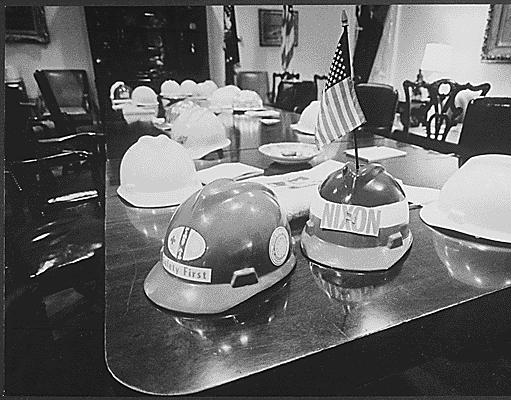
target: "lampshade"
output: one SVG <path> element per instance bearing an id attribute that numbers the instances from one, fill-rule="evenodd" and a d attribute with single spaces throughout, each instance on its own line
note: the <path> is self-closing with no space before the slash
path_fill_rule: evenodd
<path id="1" fill-rule="evenodd" d="M 421 69 L 424 71 L 447 72 L 451 68 L 452 60 L 452 46 L 446 44 L 436 43 L 428 43 L 425 49 L 424 54 L 421 65 Z"/>

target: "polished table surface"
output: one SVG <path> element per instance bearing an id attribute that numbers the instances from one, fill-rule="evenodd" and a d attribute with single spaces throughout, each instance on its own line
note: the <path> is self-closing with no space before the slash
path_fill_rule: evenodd
<path id="1" fill-rule="evenodd" d="M 281 283 L 223 314 L 212 316 L 196 316 L 177 313 L 158 308 L 144 295 L 143 284 L 145 277 L 158 260 L 166 228 L 175 208 L 143 209 L 133 207 L 119 198 L 116 193 L 119 182 L 119 166 L 122 152 L 111 146 L 128 146 L 141 134 L 151 132 L 157 134 L 149 124 L 142 124 L 130 132 L 131 127 L 109 134 L 108 143 L 106 210 L 106 278 L 105 355 L 108 367 L 113 376 L 123 384 L 140 392 L 166 395 L 195 393 L 275 368 L 277 377 L 287 364 L 302 368 L 298 360 L 326 358 L 336 350 L 354 346 L 355 354 L 367 351 L 361 338 L 380 337 L 382 332 L 403 335 L 403 327 L 413 327 L 412 332 L 405 331 L 407 345 L 420 336 L 418 332 L 444 310 L 453 310 L 465 303 L 503 292 L 509 297 L 509 289 L 502 289 L 511 283 L 485 276 L 476 277 L 451 271 L 440 259 L 433 231 L 420 220 L 418 209 L 410 209 L 410 225 L 414 238 L 412 248 L 400 262 L 387 271 L 364 274 L 331 270 L 310 264 L 299 249 L 300 233 L 305 220 L 291 221 L 297 262 L 294 272 Z M 349 134 L 309 164 L 285 167 L 272 162 L 256 150 L 259 144 L 282 141 L 301 141 L 302 137 L 289 129 L 289 124 L 298 121 L 298 115 L 283 112 L 281 124 L 265 127 L 256 119 L 241 117 L 228 131 L 231 138 L 237 138 L 221 160 L 197 161 L 197 168 L 204 168 L 219 162 L 239 161 L 264 168 L 266 174 L 282 173 L 299 168 L 307 168 L 328 158 L 347 161 L 342 150 L 353 147 L 353 137 Z M 455 157 L 426 150 L 386 138 L 365 135 L 357 140 L 361 147 L 377 144 L 400 148 L 407 152 L 407 156 L 381 161 L 387 170 L 407 184 L 439 188 L 459 166 Z M 339 373 L 349 375 L 349 360 L 339 359 Z M 435 325 L 427 331 L 436 338 L 441 337 Z M 377 358 L 379 350 L 364 355 L 370 360 Z M 386 357 L 391 357 L 393 349 L 388 348 Z M 304 382 L 295 382 L 296 387 L 303 387 Z"/>

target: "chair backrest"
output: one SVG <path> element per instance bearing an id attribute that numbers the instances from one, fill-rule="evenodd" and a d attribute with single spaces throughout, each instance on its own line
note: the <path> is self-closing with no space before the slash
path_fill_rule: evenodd
<path id="1" fill-rule="evenodd" d="M 396 111 L 398 98 L 398 93 L 392 86 L 378 83 L 361 83 L 354 86 L 362 110 L 367 121 L 364 128 L 374 133 L 389 134 L 392 128 Z"/>
<path id="2" fill-rule="evenodd" d="M 314 74 L 313 78 L 316 91 L 319 100 L 320 97 L 321 99 L 321 93 L 323 92 L 326 81 L 328 77 L 329 76 L 325 75 Z"/>
<path id="3" fill-rule="evenodd" d="M 22 105 L 24 98 L 23 92 L 19 88 L 5 85 L 5 155 L 7 160 L 13 160 L 22 158 L 27 152 L 27 147 L 31 138 L 29 134 L 29 120 L 31 116 L 30 108 Z"/>
<path id="4" fill-rule="evenodd" d="M 450 79 L 440 79 L 431 83 L 404 81 L 403 86 L 406 101 L 404 111 L 401 120 L 403 123 L 405 134 L 413 124 L 423 124 L 426 128 L 427 138 L 436 141 L 444 142 L 451 127 L 462 121 L 463 109 L 456 104 L 456 99 L 460 92 L 467 90 L 469 91 L 478 92 L 480 96 L 485 96 L 491 88 L 490 83 L 483 83 L 475 86 L 469 83 L 464 84 L 460 84 Z M 413 99 L 422 89 L 428 93 L 428 99 Z M 414 109 L 411 104 L 415 102 L 416 103 Z"/>
<path id="5" fill-rule="evenodd" d="M 269 90 L 269 86 L 268 71 L 239 71 L 236 75 L 236 84 L 240 89 L 245 90 L 252 90 L 258 93 L 264 103 L 268 103 L 270 94 Z"/>
<path id="6" fill-rule="evenodd" d="M 278 108 L 289 111 L 292 111 L 300 114 L 312 101 L 317 99 L 316 89 L 313 81 L 304 81 L 296 82 L 283 80 L 279 84 L 278 90 L 275 101 L 273 105 Z"/>
<path id="7" fill-rule="evenodd" d="M 300 78 L 300 74 L 298 73 L 292 73 L 285 71 L 286 72 L 278 73 L 273 73 L 272 78 L 272 89 L 270 102 L 275 103 L 276 101 L 277 93 L 277 89 L 280 84 L 281 81 L 286 80 L 296 80 Z"/>
<path id="8" fill-rule="evenodd" d="M 90 94 L 90 90 L 86 71 L 77 69 L 63 69 L 61 70 L 39 70 L 35 71 L 34 76 L 43 97 L 45 104 L 49 111 L 56 125 L 59 134 L 73 132 L 78 126 L 91 125 L 96 121 L 99 121 L 99 109 Z M 80 119 L 75 115 L 65 113 L 70 109 L 79 110 Z"/>
<path id="9" fill-rule="evenodd" d="M 88 101 L 88 97 L 90 96 L 89 86 L 86 71 L 79 69 L 62 69 L 58 70 L 41 70 L 41 72 L 45 77 L 54 95 L 57 102 L 60 107 L 73 107 L 87 106 L 84 102 Z"/>
<path id="10" fill-rule="evenodd" d="M 480 97 L 470 101 L 465 116 L 458 144 L 460 149 L 459 152 L 462 163 L 474 155 L 494 153 L 511 155 L 511 98 L 507 97 Z"/>

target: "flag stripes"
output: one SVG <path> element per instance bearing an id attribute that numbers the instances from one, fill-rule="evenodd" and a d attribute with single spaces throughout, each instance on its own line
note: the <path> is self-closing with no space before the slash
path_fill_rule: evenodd
<path id="1" fill-rule="evenodd" d="M 338 84 L 329 89 L 324 91 L 320 104 L 320 109 L 318 119 L 318 124 L 317 137 L 320 147 L 332 142 L 348 133 L 365 122 L 365 118 L 358 102 L 351 78 L 346 78 Z"/>
<path id="2" fill-rule="evenodd" d="M 288 67 L 293 56 L 294 49 L 295 35 L 294 22 L 293 5 L 284 5 L 283 19 L 282 28 L 282 35 L 281 58 L 281 63 L 283 71 L 287 71 Z"/>
<path id="3" fill-rule="evenodd" d="M 319 148 L 338 139 L 356 128 L 366 121 L 358 101 L 351 75 L 349 48 L 347 33 L 347 21 L 340 39 L 329 71 L 329 75 L 321 98 L 316 130 L 316 142 Z"/>

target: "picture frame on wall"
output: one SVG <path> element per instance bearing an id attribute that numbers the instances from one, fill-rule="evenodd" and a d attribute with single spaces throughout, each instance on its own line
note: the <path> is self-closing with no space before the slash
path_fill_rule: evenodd
<path id="1" fill-rule="evenodd" d="M 275 9 L 258 9 L 259 25 L 259 34 L 260 46 L 267 47 L 278 47 L 282 45 L 282 27 L 283 11 Z M 294 46 L 298 46 L 298 12 L 293 10 L 293 17 L 295 33 L 295 37 Z"/>
<path id="2" fill-rule="evenodd" d="M 5 9 L 6 42 L 28 42 L 46 44 L 50 42 L 49 32 L 47 26 L 44 7 L 42 6 L 7 6 Z"/>
<path id="3" fill-rule="evenodd" d="M 483 62 L 504 62 L 511 63 L 511 4 L 491 4 L 489 10 L 488 17 L 481 57 Z"/>

